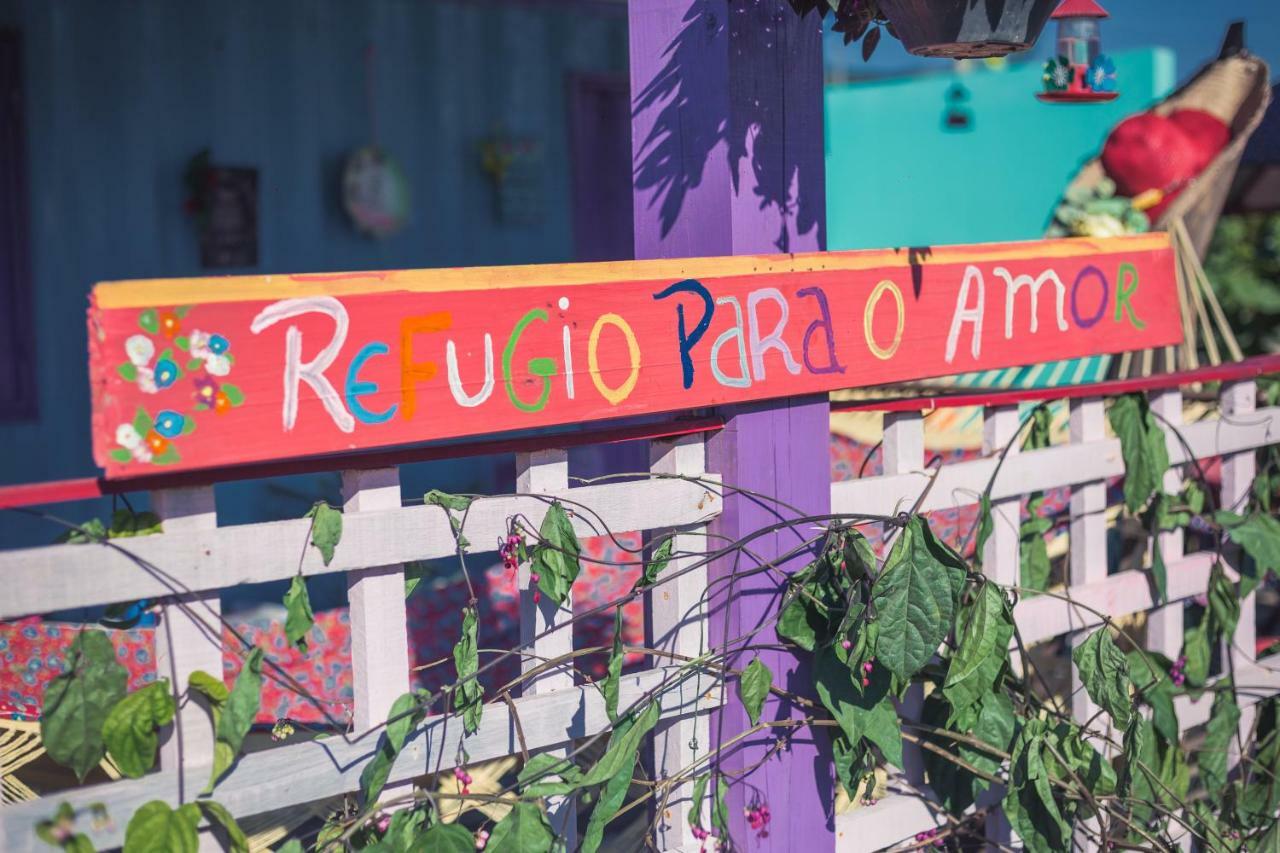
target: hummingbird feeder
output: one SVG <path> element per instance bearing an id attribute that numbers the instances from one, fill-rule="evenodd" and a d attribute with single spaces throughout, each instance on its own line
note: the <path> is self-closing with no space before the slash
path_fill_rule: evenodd
<path id="1" fill-rule="evenodd" d="M 1094 0 L 1064 0 L 1052 15 L 1058 26 L 1056 45 L 1057 55 L 1046 62 L 1043 75 L 1044 91 L 1036 95 L 1040 100 L 1055 103 L 1084 103 L 1114 100 L 1118 96 L 1115 63 L 1100 51 L 1100 20 L 1109 14 Z"/>

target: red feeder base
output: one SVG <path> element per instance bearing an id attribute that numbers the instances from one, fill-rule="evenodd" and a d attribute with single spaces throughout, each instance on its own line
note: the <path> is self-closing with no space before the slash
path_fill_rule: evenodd
<path id="1" fill-rule="evenodd" d="M 1119 96 L 1119 92 L 1107 92 L 1085 91 L 1080 92 L 1062 91 L 1042 92 L 1036 94 L 1037 99 L 1045 102 L 1058 103 L 1085 103 L 1104 102 L 1113 100 Z"/>

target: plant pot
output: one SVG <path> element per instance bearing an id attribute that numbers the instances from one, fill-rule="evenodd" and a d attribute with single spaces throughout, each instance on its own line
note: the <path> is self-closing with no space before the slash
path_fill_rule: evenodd
<path id="1" fill-rule="evenodd" d="M 896 35 L 910 53 L 922 56 L 956 58 L 970 58 L 1000 56 L 1032 47 L 1060 0 L 879 0 L 879 7 L 892 25 Z"/>

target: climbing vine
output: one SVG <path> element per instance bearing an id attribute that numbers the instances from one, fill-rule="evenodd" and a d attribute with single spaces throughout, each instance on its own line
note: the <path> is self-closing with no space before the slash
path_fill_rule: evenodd
<path id="1" fill-rule="evenodd" d="M 288 840 L 279 850 L 550 851 L 560 846 L 549 816 L 548 799 L 575 798 L 591 809 L 579 849 L 594 853 L 612 819 L 641 804 L 663 805 L 680 785 L 693 792 L 689 820 L 704 849 L 742 847 L 747 839 L 731 838 L 727 796 L 738 779 L 719 765 L 724 743 L 712 743 L 697 762 L 664 779 L 637 779 L 640 750 L 660 719 L 663 694 L 708 673 L 730 686 L 751 727 L 812 728 L 830 748 L 831 772 L 847 796 L 871 805 L 884 767 L 903 767 L 906 749 L 920 750 L 925 781 L 951 817 L 941 828 L 916 836 L 916 846 L 957 847 L 984 810 L 998 806 L 1029 851 L 1069 850 L 1079 837 L 1105 847 L 1169 848 L 1186 832 L 1213 851 L 1280 850 L 1280 698 L 1262 697 L 1249 736 L 1240 734 L 1241 697 L 1256 698 L 1224 654 L 1221 678 L 1211 679 L 1215 648 L 1231 649 L 1243 599 L 1280 563 L 1280 527 L 1272 503 L 1280 472 L 1269 450 L 1250 495 L 1238 506 L 1213 506 L 1199 466 L 1176 495 L 1166 492 L 1170 439 L 1183 440 L 1138 394 L 1114 398 L 1107 413 L 1124 459 L 1123 508 L 1149 536 L 1188 527 L 1216 552 L 1201 618 L 1188 627 L 1178 661 L 1142 649 L 1125 626 L 1053 589 L 1045 535 L 1059 523 L 1043 513 L 1043 495 L 1032 495 L 1020 528 L 1020 583 L 1003 586 L 981 572 L 980 558 L 992 532 L 991 481 L 979 497 L 972 562 L 937 536 L 922 513 L 790 519 L 785 525 L 806 535 L 807 566 L 787 575 L 753 557 L 747 540 L 687 553 L 667 534 L 654 540 L 632 591 L 596 610 L 614 610 L 614 633 L 600 690 L 610 725 L 564 755 L 527 754 L 515 777 L 492 793 L 473 792 L 466 753 L 456 757 L 457 793 L 400 788 L 384 797 L 396 759 L 434 708 L 474 735 L 495 697 L 485 679 L 500 658 L 525 653 L 515 648 L 482 663 L 485 609 L 472 593 L 452 655 L 454 679 L 438 692 L 416 690 L 397 698 L 359 778 L 359 791 L 313 838 Z M 206 820 L 233 851 L 249 849 L 235 818 L 213 798 L 236 761 L 258 710 L 263 677 L 283 678 L 258 647 L 243 650 L 244 663 L 230 688 L 216 675 L 196 672 L 181 693 L 165 679 L 128 693 L 107 633 L 87 629 L 74 640 L 66 672 L 48 686 L 42 731 L 50 756 L 83 777 L 108 754 L 126 776 L 140 777 L 155 766 L 159 730 L 172 722 L 177 704 L 198 695 L 209 710 L 216 751 L 207 788 L 188 803 L 149 802 L 127 819 L 124 851 L 196 850 L 196 828 Z M 766 623 L 691 660 L 668 657 L 667 677 L 630 704 L 622 702 L 621 677 L 624 655 L 622 606 L 711 561 L 735 566 L 728 580 L 765 570 L 778 580 L 778 610 Z M 590 509 L 546 497 L 542 518 L 512 517 L 497 548 L 509 570 L 525 567 L 534 598 L 564 603 L 584 561 L 577 530 L 591 519 Z M 1097 715 L 1082 724 L 1043 682 L 1017 632 L 1014 604 L 1031 595 L 1062 597 L 1097 626 L 1075 640 L 1071 658 Z M 37 831 L 41 839 L 67 850 L 93 850 L 81 815 L 64 803 Z M 299 571 L 284 598 L 287 639 L 305 653 L 313 618 L 305 578 Z M 1212 692 L 1212 714 L 1194 756 L 1181 737 L 1175 698 Z M 433 491 L 422 500 L 447 514 L 464 576 L 472 546 L 463 533 L 474 498 Z M 317 548 L 327 566 L 341 545 L 342 514 L 318 502 L 302 549 Z M 806 666 L 810 685 L 781 684 L 758 653 L 775 634 Z M 503 803 L 506 814 L 468 830 L 444 813 L 449 799 Z M 1028 451 L 1050 446 L 1049 409 L 1034 408 L 996 466 L 1019 440 Z M 1166 568 L 1157 545 L 1147 569 L 1156 603 L 1167 602 Z M 750 831 L 766 834 L 773 815 L 757 794 L 745 809 Z M 116 519 L 111 527 L 142 535 L 160 528 L 156 519 Z M 73 541 L 106 542 L 108 530 L 87 525 L 74 532 Z M 887 534 L 882 558 L 863 530 L 873 523 Z M 771 694 L 801 713 L 772 720 Z M 528 669 L 525 680 L 593 649 Z M 923 700 L 918 715 L 902 712 L 910 692 Z M 422 578 L 421 566 L 406 572 L 407 592 Z M 92 824 L 108 818 L 92 808 Z"/>

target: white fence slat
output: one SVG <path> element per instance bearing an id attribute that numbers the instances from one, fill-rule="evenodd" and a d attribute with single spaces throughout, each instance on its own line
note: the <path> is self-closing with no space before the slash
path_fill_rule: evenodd
<path id="1" fill-rule="evenodd" d="M 374 755 L 378 739 L 372 735 L 350 743 L 339 736 L 303 741 L 243 755 L 216 788 L 213 798 L 239 818 L 358 791 L 360 774 Z M 102 802 L 114 822 L 96 831 L 83 822 L 76 828 L 87 833 L 98 850 L 120 845 L 128 819 L 138 807 L 155 798 L 171 802 L 177 784 L 176 771 L 162 771 L 140 778 L 60 791 L 56 800 L 43 799 L 0 807 L 0 834 L 6 853 L 38 853 L 49 848 L 34 835 L 35 825 L 51 815 L 51 805 L 65 800 L 78 810 Z M 609 725 L 600 691 L 591 684 L 514 700 L 524 736 L 531 750 L 556 747 L 605 731 Z M 463 732 L 458 717 L 431 716 L 409 737 L 389 775 L 389 784 L 405 782 L 438 769 L 449 771 L 459 758 Z M 718 701 L 717 690 L 699 693 L 693 680 L 675 681 L 675 667 L 622 676 L 620 687 L 620 706 L 635 704 L 668 682 L 672 686 L 658 695 L 662 716 L 713 711 Z M 508 705 L 498 702 L 486 705 L 478 732 L 465 740 L 471 762 L 481 762 L 519 752 L 519 738 Z M 209 777 L 210 765 L 185 766 L 187 790 L 200 791 Z"/>
<path id="2" fill-rule="evenodd" d="M 527 672 L 551 660 L 571 653 L 573 649 L 572 616 L 572 592 L 558 605 L 548 596 L 536 594 L 537 584 L 532 581 L 530 564 L 526 563 L 519 568 L 520 608 L 520 639 L 527 656 L 522 658 L 522 671 Z M 568 452 L 559 448 L 516 454 L 517 492 L 524 494 L 562 494 L 568 490 Z M 548 813 L 557 836 L 565 840 L 567 850 L 576 845 L 576 801 L 570 797 L 548 797 Z M 523 695 L 527 696 L 569 689 L 574 687 L 574 667 L 571 661 L 524 682 Z M 543 510 L 529 516 L 534 523 L 539 523 L 546 509 L 545 504 Z M 566 749 L 548 751 L 555 755 L 567 755 Z M 575 508 L 566 505 L 565 510 L 572 514 Z"/>
<path id="3" fill-rule="evenodd" d="M 1015 609 L 1015 619 L 1024 642 L 1029 646 L 1072 631 L 1089 630 L 1103 623 L 1092 611 L 1104 613 L 1113 618 L 1151 609 L 1155 604 L 1147 571 L 1127 570 L 1083 586 L 1072 586 L 1071 591 L 1072 603 L 1049 595 L 1020 599 Z M 1167 567 L 1169 576 L 1168 597 L 1170 601 L 1183 600 L 1204 592 L 1213 562 L 1211 552 L 1198 552 L 1185 556 Z"/>
<path id="4" fill-rule="evenodd" d="M 1005 585 L 1018 585 L 1020 577 L 1020 556 L 1021 494 L 1017 493 L 997 498 L 993 488 L 991 507 L 992 532 L 986 543 L 983 554 L 982 572 L 996 582 Z M 1009 446 L 997 483 L 1004 478 L 1006 466 L 1016 462 L 1021 452 L 1021 438 L 1014 440 L 1020 425 L 1018 406 L 985 407 L 983 414 L 983 455 L 992 465 L 987 479 L 978 485 L 974 493 L 975 499 L 985 489 L 1001 453 Z M 1002 810 L 995 809 L 988 813 L 985 823 L 985 835 L 992 843 L 1010 845 L 1016 838 Z M 1012 666 L 1020 668 L 1020 662 L 1015 654 Z"/>
<path id="5" fill-rule="evenodd" d="M 881 449 L 884 475 L 892 475 L 921 471 L 925 461 L 923 417 L 919 411 L 904 412 L 888 412 L 884 414 Z M 924 779 L 923 764 L 919 747 L 913 744 L 903 743 L 903 776 L 913 784 L 922 784 Z M 919 720 L 923 705 L 923 688 L 919 685 L 912 685 L 899 703 L 899 709 L 904 717 Z M 897 530 L 893 525 L 885 525 L 886 543 L 890 542 Z M 910 511 L 911 504 L 893 506 L 894 511 Z M 883 504 L 879 512 L 884 513 L 886 508 Z"/>
<path id="6" fill-rule="evenodd" d="M 654 648 L 689 657 L 696 657 L 707 651 L 705 594 L 707 586 L 707 570 L 705 564 L 657 587 L 644 597 L 649 644 Z M 668 779 L 691 765 L 710 748 L 709 715 L 692 715 L 661 722 L 655 728 L 653 739 L 653 765 L 656 779 Z M 676 474 L 702 476 L 705 471 L 705 440 L 700 434 L 650 442 L 650 471 L 656 474 Z M 656 828 L 658 850 L 671 850 L 695 843 L 688 817 L 692 796 L 692 784 L 686 783 L 669 792 Z M 701 553 L 707 548 L 706 527 L 701 525 L 683 529 L 672 541 L 673 552 Z M 673 558 L 666 571 L 674 573 L 697 561 L 697 557 Z M 695 689 L 706 691 L 716 686 L 715 678 L 700 673 L 695 679 Z M 657 666 L 679 662 L 655 657 L 651 661 Z"/>
<path id="7" fill-rule="evenodd" d="M 347 573 L 353 676 L 353 719 L 355 731 L 362 732 L 386 720 L 396 698 L 409 691 L 410 684 L 407 622 L 403 563 Z M 402 502 L 398 468 L 370 470 L 349 470 L 342 473 L 344 512 L 363 512 L 399 508 Z"/>
<path id="8" fill-rule="evenodd" d="M 201 699 L 183 698 L 190 674 L 201 669 L 220 681 L 223 676 L 223 659 L 220 594 L 216 590 L 169 597 L 160 607 L 155 633 L 156 677 L 169 679 L 179 705 L 174 723 L 161 731 L 160 766 L 167 770 L 186 764 L 207 765 L 212 761 L 214 741 L 210 714 Z M 165 535 L 177 537 L 191 536 L 218 526 L 213 487 L 158 490 L 151 494 L 152 509 L 161 519 Z M 179 791 L 181 801 L 192 801 L 204 785 Z M 160 564 L 160 570 L 167 571 L 173 567 Z"/>
<path id="9" fill-rule="evenodd" d="M 165 571 L 173 583 L 142 570 L 129 556 L 101 546 L 63 545 L 0 552 L 0 578 L 22 578 L 22 583 L 9 583 L 6 596 L 0 597 L 0 619 L 137 598 L 159 598 L 181 588 L 202 591 L 289 578 L 298 571 L 298 555 L 308 537 L 309 519 L 300 519 L 225 527 L 190 534 L 141 537 L 116 544 Z M 306 549 L 301 568 L 305 576 L 454 556 L 455 543 L 448 521 L 438 507 L 417 505 L 395 509 L 344 514 L 343 538 L 328 568 L 315 548 Z M 613 530 L 652 529 L 704 522 L 721 512 L 719 488 L 676 480 L 597 484 L 574 489 L 574 498 L 593 509 Z M 467 536 L 473 543 L 492 543 L 506 533 L 507 518 L 521 514 L 540 520 L 547 505 L 535 497 L 478 498 L 468 513 Z M 591 527 L 577 518 L 573 525 L 580 536 L 592 535 Z"/>
<path id="10" fill-rule="evenodd" d="M 993 488 L 992 501 L 992 532 L 986 543 L 983 558 L 983 572 L 998 583 L 1008 585 L 1018 585 L 1020 564 L 1019 535 L 1021 520 L 1021 491 L 997 496 Z M 970 504 L 981 494 L 995 469 L 994 464 L 1018 431 L 1020 422 L 1017 406 L 986 407 L 983 418 L 984 435 L 983 454 L 992 463 L 986 479 L 976 485 Z M 1016 457 L 1021 454 L 1020 441 L 1016 441 L 1009 450 L 996 483 L 1006 479 L 1006 470 L 1017 461 Z"/>
<path id="11" fill-rule="evenodd" d="M 1256 472 L 1256 454 L 1251 450 L 1223 456 L 1221 468 L 1221 506 L 1241 511 L 1247 501 Z M 1252 665 L 1256 656 L 1256 590 L 1241 601 L 1240 618 L 1229 650 L 1235 670 L 1239 672 Z M 1226 422 L 1252 422 L 1255 418 L 1257 386 L 1252 380 L 1225 384 L 1220 393 L 1220 408 Z M 1240 725 L 1241 736 L 1247 739 L 1253 728 L 1256 711 L 1252 704 L 1242 710 Z M 1234 767 L 1240 760 L 1237 742 L 1233 739 L 1229 752 L 1229 764 Z"/>
<path id="12" fill-rule="evenodd" d="M 1106 481 L 1096 481 L 1072 487 L 1070 500 L 1069 557 L 1069 582 L 1073 588 L 1104 581 L 1108 572 L 1106 500 Z M 1105 439 L 1105 421 L 1104 402 L 1102 398 L 1080 398 L 1069 402 L 1069 427 L 1071 443 L 1078 445 Z M 1074 663 L 1071 669 L 1071 704 L 1073 719 L 1082 724 L 1094 719 L 1099 709 L 1084 690 Z M 1088 630 L 1071 633 L 1069 644 L 1073 649 L 1089 635 Z"/>
<path id="13" fill-rule="evenodd" d="M 1011 455 L 1002 467 L 992 492 L 993 501 L 1020 495 L 1029 490 L 1044 490 L 1119 477 L 1125 472 L 1117 438 L 1080 445 L 1063 445 Z M 1280 407 L 1258 410 L 1252 417 L 1238 421 L 1204 420 L 1184 426 L 1183 434 L 1198 459 L 1267 446 L 1280 437 Z M 932 479 L 933 471 L 883 477 L 846 480 L 832 484 L 833 513 L 882 513 L 886 506 L 911 506 Z M 975 504 L 996 465 L 994 457 L 945 465 L 922 506 L 923 512 Z M 1176 465 L 1188 462 L 1187 452 L 1174 436 L 1168 436 L 1170 463 Z"/>
<path id="14" fill-rule="evenodd" d="M 1163 654 L 1172 660 L 1177 658 L 1182 647 L 1184 626 L 1184 604 L 1180 601 L 1172 601 L 1167 605 L 1157 608 L 1148 615 L 1146 648 L 1150 651 Z M 1157 416 L 1157 424 L 1176 442 L 1175 429 L 1181 431 L 1183 420 L 1182 392 L 1176 388 L 1153 393 L 1150 398 L 1151 409 Z M 1167 567 L 1182 557 L 1184 546 L 1184 532 L 1179 530 L 1158 533 L 1152 547 L 1160 549 Z M 1166 494 L 1177 494 L 1181 489 L 1182 475 L 1179 465 L 1171 465 L 1164 475 L 1163 488 Z"/>

